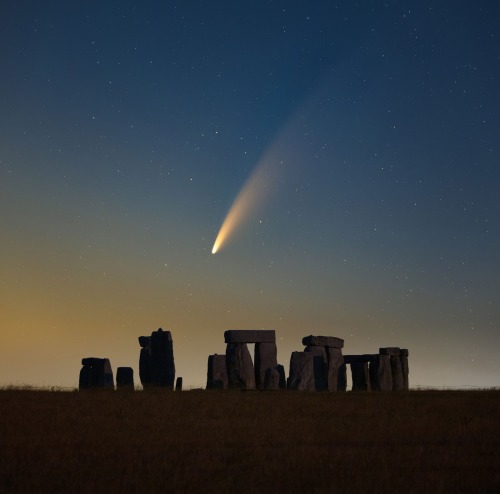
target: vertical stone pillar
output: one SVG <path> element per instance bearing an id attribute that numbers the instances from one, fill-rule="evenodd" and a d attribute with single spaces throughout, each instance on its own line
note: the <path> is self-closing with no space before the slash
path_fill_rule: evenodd
<path id="1" fill-rule="evenodd" d="M 79 381 L 79 389 L 101 388 L 114 389 L 114 380 L 113 373 L 109 359 L 105 358 L 97 358 L 91 357 L 82 359 L 82 365 L 83 367 L 80 372 Z"/>
<path id="2" fill-rule="evenodd" d="M 214 354 L 215 355 L 209 355 L 208 360 L 207 378 L 207 382 L 206 389 L 228 389 L 228 382 L 226 362 L 226 356 Z"/>
<path id="3" fill-rule="evenodd" d="M 265 390 L 275 390 L 286 389 L 286 385 L 284 368 L 280 363 L 274 366 L 267 369 L 266 370 L 263 388 Z"/>
<path id="4" fill-rule="evenodd" d="M 164 331 L 160 328 L 156 331 L 152 332 L 151 337 L 151 376 L 153 385 L 173 390 L 175 378 L 175 368 L 173 350 L 173 343 L 170 331 Z"/>
<path id="5" fill-rule="evenodd" d="M 276 343 L 272 342 L 259 342 L 255 344 L 254 360 L 255 370 L 255 383 L 257 388 L 260 389 L 264 388 L 265 377 L 267 369 L 274 368 L 277 364 L 277 350 Z"/>
<path id="6" fill-rule="evenodd" d="M 151 367 L 151 336 L 141 336 L 138 338 L 141 348 L 139 362 L 139 375 L 141 383 L 144 389 L 152 385 Z"/>
<path id="7" fill-rule="evenodd" d="M 335 391 L 339 390 L 340 379 L 339 368 L 343 365 L 344 361 L 341 348 L 327 347 L 326 351 L 327 351 L 328 368 L 327 371 L 327 387 L 328 391 Z"/>
<path id="8" fill-rule="evenodd" d="M 117 390 L 134 390 L 134 384 L 133 369 L 130 367 L 118 367 L 116 377 L 116 384 Z"/>
<path id="9" fill-rule="evenodd" d="M 369 366 L 370 379 L 371 389 L 375 391 L 392 391 L 393 386 L 391 365 L 390 364 L 390 355 L 375 355 Z"/>
<path id="10" fill-rule="evenodd" d="M 313 353 L 309 352 L 292 352 L 290 360 L 290 368 L 288 382 L 288 389 L 303 391 L 315 391 L 316 389 L 314 374 L 314 370 Z"/>
<path id="11" fill-rule="evenodd" d="M 393 391 L 401 391 L 405 389 L 404 384 L 404 380 L 402 363 L 399 355 L 390 355 L 390 361 L 392 373 L 393 383 Z"/>
<path id="12" fill-rule="evenodd" d="M 175 385 L 175 391 L 182 391 L 183 379 L 182 377 L 177 377 Z"/>
<path id="13" fill-rule="evenodd" d="M 352 386 L 352 391 L 370 391 L 370 379 L 368 362 L 353 362 L 349 365 L 351 366 L 352 380 L 353 385 Z"/>
<path id="14" fill-rule="evenodd" d="M 255 373 L 251 357 L 246 343 L 228 343 L 226 349 L 226 362 L 228 382 L 228 387 L 231 389 L 255 389 Z"/>
<path id="15" fill-rule="evenodd" d="M 342 392 L 346 392 L 347 388 L 347 368 L 345 363 L 343 363 L 339 366 L 338 373 L 338 384 L 337 391 Z"/>
<path id="16" fill-rule="evenodd" d="M 400 357 L 402 366 L 403 378 L 403 389 L 405 390 L 409 390 L 409 371 L 408 356 L 409 354 L 408 349 L 401 349 Z"/>
<path id="17" fill-rule="evenodd" d="M 310 345 L 303 350 L 306 352 L 312 353 L 313 357 L 314 376 L 315 382 L 315 386 L 317 391 L 323 391 L 328 389 L 328 364 L 326 347 L 322 346 Z"/>

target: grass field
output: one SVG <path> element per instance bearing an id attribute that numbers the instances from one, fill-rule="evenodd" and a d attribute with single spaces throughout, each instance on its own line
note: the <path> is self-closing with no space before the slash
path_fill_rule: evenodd
<path id="1" fill-rule="evenodd" d="M 209 392 L 205 391 L 166 392 L 60 392 L 0 389 L 0 492 L 88 493 L 249 492 L 415 493 L 500 492 L 500 391 L 415 391 L 396 393 Z"/>

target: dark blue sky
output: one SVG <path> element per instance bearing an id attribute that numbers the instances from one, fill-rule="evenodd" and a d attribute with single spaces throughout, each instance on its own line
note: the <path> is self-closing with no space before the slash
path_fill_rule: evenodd
<path id="1" fill-rule="evenodd" d="M 497 1 L 432 1 L 298 2 L 294 1 L 218 2 L 55 2 L 3 2 L 0 8 L 0 269 L 2 349 L 0 353 L 0 380 L 73 385 L 81 356 L 108 356 L 114 365 L 137 365 L 138 349 L 135 338 L 161 326 L 173 332 L 178 370 L 189 386 L 203 384 L 208 353 L 224 352 L 223 330 L 251 327 L 277 329 L 280 360 L 286 366 L 291 351 L 301 349 L 301 336 L 324 333 L 346 339 L 344 354 L 376 352 L 379 346 L 409 346 L 413 385 L 498 385 L 500 374 L 495 350 L 500 342 L 499 267 L 500 9 Z M 279 170 L 270 187 L 269 200 L 247 220 L 224 250 L 212 257 L 212 245 L 231 203 L 255 167 L 274 166 Z"/>

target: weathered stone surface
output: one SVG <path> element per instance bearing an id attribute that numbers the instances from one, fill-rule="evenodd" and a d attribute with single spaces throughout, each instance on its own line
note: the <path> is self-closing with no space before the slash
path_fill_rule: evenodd
<path id="1" fill-rule="evenodd" d="M 80 372 L 79 383 L 79 389 L 98 388 L 109 388 L 114 389 L 114 380 L 113 373 L 109 359 L 105 358 L 104 359 L 91 357 L 82 359 L 83 367 Z"/>
<path id="2" fill-rule="evenodd" d="M 140 352 L 139 365 L 139 375 L 141 383 L 144 389 L 145 388 L 152 386 L 151 365 L 151 351 L 150 347 L 143 347 Z"/>
<path id="3" fill-rule="evenodd" d="M 134 390 L 134 384 L 133 369 L 130 367 L 117 367 L 116 380 L 117 389 L 129 389 Z"/>
<path id="4" fill-rule="evenodd" d="M 141 347 L 142 348 L 146 347 L 150 347 L 151 341 L 151 337 L 149 336 L 139 336 L 138 338 L 139 344 Z"/>
<path id="5" fill-rule="evenodd" d="M 177 377 L 175 385 L 175 391 L 182 391 L 183 379 L 182 377 Z"/>
<path id="6" fill-rule="evenodd" d="M 379 354 L 382 355 L 392 355 L 399 356 L 401 351 L 399 347 L 385 347 L 379 349 Z"/>
<path id="7" fill-rule="evenodd" d="M 290 368 L 288 382 L 288 389 L 303 391 L 315 391 L 316 389 L 314 375 L 314 370 L 313 353 L 309 352 L 292 352 L 290 360 Z"/>
<path id="8" fill-rule="evenodd" d="M 173 343 L 170 331 L 164 331 L 160 328 L 156 331 L 152 332 L 151 337 L 151 384 L 155 386 L 162 387 L 173 390 L 175 378 L 175 369 L 173 349 Z"/>
<path id="9" fill-rule="evenodd" d="M 256 386 L 259 390 L 264 386 L 264 382 L 267 369 L 272 368 L 277 365 L 277 350 L 276 343 L 264 342 L 266 343 L 256 343 L 255 346 L 254 360 L 255 370 L 255 380 Z"/>
<path id="10" fill-rule="evenodd" d="M 408 357 L 409 355 L 409 350 L 407 349 L 401 349 L 400 351 L 400 355 L 403 356 Z"/>
<path id="11" fill-rule="evenodd" d="M 226 356 L 214 354 L 208 357 L 207 384 L 206 389 L 228 389 L 228 381 L 226 363 Z"/>
<path id="12" fill-rule="evenodd" d="M 224 332 L 225 343 L 275 343 L 276 341 L 275 330 L 228 330 Z"/>
<path id="13" fill-rule="evenodd" d="M 371 389 L 374 391 L 392 391 L 393 386 L 392 373 L 390 361 L 391 357 L 388 355 L 378 355 L 369 365 L 370 381 Z"/>
<path id="14" fill-rule="evenodd" d="M 276 366 L 273 367 L 270 367 L 266 369 L 263 387 L 264 390 L 280 390 L 280 374 Z"/>
<path id="15" fill-rule="evenodd" d="M 403 389 L 405 390 L 409 390 L 409 369 L 408 358 L 409 357 L 401 355 L 403 356 L 400 356 L 402 366 L 403 378 Z"/>
<path id="16" fill-rule="evenodd" d="M 335 337 L 323 336 L 316 336 L 310 335 L 302 338 L 302 344 L 305 346 L 319 346 L 337 348 L 344 348 L 344 340 L 340 338 Z"/>
<path id="17" fill-rule="evenodd" d="M 313 354 L 313 362 L 315 383 L 316 391 L 322 391 L 327 390 L 328 382 L 328 364 L 326 347 L 322 346 L 307 346 L 304 350 L 304 352 L 309 352 Z"/>
<path id="18" fill-rule="evenodd" d="M 368 362 L 354 362 L 350 364 L 351 368 L 352 380 L 352 391 L 371 391 L 370 384 L 369 366 Z"/>
<path id="19" fill-rule="evenodd" d="M 392 374 L 393 386 L 393 391 L 400 391 L 404 390 L 404 384 L 403 369 L 401 360 L 398 355 L 390 355 L 390 362 Z"/>
<path id="20" fill-rule="evenodd" d="M 340 348 L 328 347 L 326 348 L 327 354 L 328 365 L 327 374 L 327 387 L 328 391 L 338 391 L 340 382 L 339 383 L 340 376 L 339 371 L 340 367 L 344 364 L 344 358 L 342 354 L 342 350 Z"/>
<path id="21" fill-rule="evenodd" d="M 228 382 L 228 388 L 233 389 L 255 389 L 255 374 L 252 360 L 246 343 L 228 343 L 226 350 L 226 362 Z"/>
<path id="22" fill-rule="evenodd" d="M 344 392 L 347 390 L 347 367 L 345 363 L 343 363 L 339 368 L 338 373 L 339 371 L 338 382 L 338 386 L 337 391 Z"/>
<path id="23" fill-rule="evenodd" d="M 370 362 L 376 358 L 378 354 L 363 354 L 359 355 L 344 355 L 344 363 L 349 364 L 361 362 Z"/>

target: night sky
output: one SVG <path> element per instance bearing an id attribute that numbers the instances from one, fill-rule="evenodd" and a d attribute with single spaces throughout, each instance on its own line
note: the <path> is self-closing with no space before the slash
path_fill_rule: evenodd
<path id="1" fill-rule="evenodd" d="M 228 329 L 276 329 L 279 360 L 288 372 L 290 352 L 303 349 L 301 338 L 308 334 L 337 336 L 345 340 L 344 354 L 376 353 L 381 346 L 399 346 L 410 350 L 410 386 L 498 386 L 500 382 L 500 110 L 500 7 L 497 1 L 241 1 L 5 1 L 0 4 L 0 385 L 77 386 L 81 357 L 109 357 L 113 367 L 133 366 L 138 385 L 139 337 L 161 327 L 172 332 L 177 372 L 187 387 L 205 386 L 208 354 L 225 352 L 223 332 Z M 247 216 L 216 254 L 211 253 L 217 234 L 235 198 L 256 169 L 264 175 Z"/>

